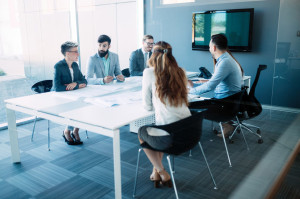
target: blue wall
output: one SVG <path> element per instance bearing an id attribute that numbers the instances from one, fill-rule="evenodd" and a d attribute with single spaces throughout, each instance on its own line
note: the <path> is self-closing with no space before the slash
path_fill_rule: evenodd
<path id="1" fill-rule="evenodd" d="M 173 48 L 174 55 L 177 60 L 179 65 L 189 71 L 197 71 L 200 66 L 207 67 L 212 73 L 213 69 L 213 63 L 209 51 L 192 51 L 192 13 L 197 11 L 214 10 L 245 8 L 254 8 L 253 44 L 253 48 L 252 52 L 234 52 L 233 54 L 240 63 L 245 71 L 245 75 L 251 75 L 253 81 L 259 64 L 266 64 L 269 68 L 262 72 L 260 78 L 256 91 L 256 95 L 259 101 L 263 104 L 271 104 L 272 88 L 273 81 L 274 63 L 276 48 L 277 35 L 280 0 L 268 0 L 252 2 L 213 4 L 202 5 L 202 3 L 169 5 L 160 5 L 160 1 L 154 0 L 145 0 L 145 33 L 154 35 L 155 41 L 164 40 L 171 44 Z"/>

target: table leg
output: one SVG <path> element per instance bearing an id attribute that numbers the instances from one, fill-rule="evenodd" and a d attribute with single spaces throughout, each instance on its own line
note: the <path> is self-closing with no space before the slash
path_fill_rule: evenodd
<path id="1" fill-rule="evenodd" d="M 120 160 L 121 162 L 120 155 L 120 133 L 119 129 L 113 131 L 114 136 L 113 137 L 113 145 L 114 163 L 114 174 L 115 192 L 115 198 L 117 199 L 121 199 L 122 197 L 122 192 L 121 175 L 121 165 Z"/>
<path id="2" fill-rule="evenodd" d="M 13 163 L 19 163 L 20 161 L 20 152 L 18 142 L 18 134 L 16 126 L 16 120 L 15 111 L 7 108 L 6 110 L 7 114 L 8 129 L 10 138 L 11 151 L 12 159 Z"/>

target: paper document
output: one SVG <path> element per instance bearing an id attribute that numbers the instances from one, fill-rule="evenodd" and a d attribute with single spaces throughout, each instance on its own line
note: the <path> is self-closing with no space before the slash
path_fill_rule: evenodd
<path id="1" fill-rule="evenodd" d="M 208 99 L 209 99 L 211 98 L 205 97 L 201 97 L 198 95 L 188 94 L 188 100 L 189 102 L 200 101 Z"/>
<path id="2" fill-rule="evenodd" d="M 142 95 L 140 90 L 136 91 L 131 91 L 129 92 L 112 95 L 103 96 L 99 97 L 86 98 L 84 101 L 101 107 L 110 107 L 114 106 L 130 104 L 140 102 L 142 101 Z"/>

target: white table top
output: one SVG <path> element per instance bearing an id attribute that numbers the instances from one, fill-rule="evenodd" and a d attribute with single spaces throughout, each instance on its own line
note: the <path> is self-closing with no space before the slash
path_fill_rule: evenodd
<path id="1" fill-rule="evenodd" d="M 117 88 L 118 92 L 114 92 L 110 95 L 106 95 L 108 90 L 114 90 L 117 84 L 99 85 L 76 90 L 77 92 L 69 91 L 65 92 L 53 92 L 38 94 L 5 100 L 6 103 L 25 108 L 35 110 L 41 112 L 66 118 L 72 120 L 81 122 L 113 130 L 117 129 L 134 121 L 140 119 L 153 115 L 155 112 L 147 111 L 143 108 L 141 101 L 141 95 L 137 95 L 137 89 L 141 90 L 141 78 L 133 78 L 123 83 L 119 83 L 121 90 Z M 131 102 L 122 103 L 122 99 L 119 99 L 118 105 L 114 106 L 107 106 L 95 105 L 95 103 L 89 103 L 87 99 L 93 99 L 102 98 L 107 99 L 124 98 L 124 96 L 129 99 L 131 99 Z M 95 92 L 97 93 L 97 97 L 91 97 Z M 85 93 L 88 97 L 83 97 Z M 102 93 L 103 97 L 99 97 Z M 66 96 L 71 93 L 73 93 L 69 96 Z M 73 94 L 77 93 L 77 95 Z"/>
<path id="2" fill-rule="evenodd" d="M 52 92 L 48 92 L 50 93 L 45 93 L 32 95 L 21 97 L 10 99 L 5 100 L 5 103 L 11 104 L 19 106 L 24 107 L 35 110 L 39 110 L 64 104 L 66 105 L 75 101 L 77 100 L 73 99 L 72 99 L 57 97 L 52 94 Z"/>
<path id="3" fill-rule="evenodd" d="M 146 111 L 143 107 L 141 103 L 137 103 L 135 104 L 124 105 L 102 108 L 104 107 L 100 107 L 93 105 L 91 105 L 76 109 L 66 112 L 60 113 L 59 116 L 82 122 L 93 125 L 103 127 L 109 129 L 117 129 L 134 121 L 150 116 L 155 113 L 151 111 Z"/>

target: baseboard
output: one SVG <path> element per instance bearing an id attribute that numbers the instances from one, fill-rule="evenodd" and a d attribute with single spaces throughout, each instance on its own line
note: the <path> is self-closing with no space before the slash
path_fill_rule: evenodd
<path id="1" fill-rule="evenodd" d="M 35 116 L 31 116 L 33 117 L 29 117 L 17 120 L 16 123 L 17 126 L 22 125 L 33 122 L 35 118 Z M 3 123 L 1 124 L 0 125 L 0 130 L 6 130 L 8 128 L 8 124 L 7 123 Z M 37 118 L 37 121 L 42 120 L 42 118 Z"/>
<path id="2" fill-rule="evenodd" d="M 262 106 L 263 109 L 273 110 L 286 112 L 293 113 L 300 113 L 300 109 L 294 108 L 283 107 L 279 106 L 263 105 Z"/>

